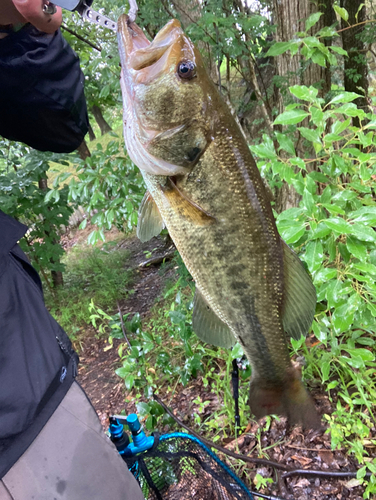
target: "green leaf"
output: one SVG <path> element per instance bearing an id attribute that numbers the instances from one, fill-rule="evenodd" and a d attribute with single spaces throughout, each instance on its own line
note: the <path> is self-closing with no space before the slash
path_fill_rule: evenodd
<path id="1" fill-rule="evenodd" d="M 372 316 L 376 317 L 376 308 L 375 304 L 369 303 L 367 305 L 367 309 L 371 312 Z"/>
<path id="2" fill-rule="evenodd" d="M 335 333 L 338 334 L 342 333 L 348 330 L 352 324 L 354 320 L 354 311 L 349 309 L 347 303 L 337 308 L 336 308 L 332 316 L 332 323 L 334 327 Z"/>
<path id="3" fill-rule="evenodd" d="M 86 218 L 80 223 L 79 228 L 80 229 L 85 229 L 88 221 L 88 219 Z"/>
<path id="4" fill-rule="evenodd" d="M 343 283 L 340 281 L 336 279 L 337 280 L 331 280 L 328 285 L 326 289 L 325 295 L 328 302 L 328 306 L 331 308 L 336 306 L 340 303 L 341 299 L 341 292 L 343 288 Z"/>
<path id="5" fill-rule="evenodd" d="M 266 54 L 266 57 L 270 56 L 271 57 L 277 56 L 286 52 L 289 50 L 295 50 L 299 47 L 300 43 L 294 41 L 290 41 L 288 42 L 277 42 L 275 43 L 271 46 Z"/>
<path id="6" fill-rule="evenodd" d="M 345 356 L 339 356 L 339 360 L 347 364 L 353 368 L 358 369 L 364 368 L 364 362 L 360 356 L 353 356 L 349 357 Z"/>
<path id="7" fill-rule="evenodd" d="M 308 243 L 306 247 L 306 251 L 303 257 L 308 266 L 310 272 L 312 273 L 320 268 L 322 264 L 323 260 L 323 248 L 322 244 L 320 240 L 315 240 Z"/>
<path id="8" fill-rule="evenodd" d="M 244 354 L 244 352 L 242 346 L 238 343 L 236 343 L 232 349 L 231 352 L 232 359 L 234 359 L 241 358 Z"/>
<path id="9" fill-rule="evenodd" d="M 47 205 L 51 200 L 52 198 L 56 201 L 54 202 L 58 202 L 60 198 L 60 194 L 58 190 L 49 190 L 45 196 L 44 201 Z"/>
<path id="10" fill-rule="evenodd" d="M 347 222 L 344 219 L 336 217 L 331 217 L 333 218 L 325 219 L 323 222 L 331 229 L 341 234 L 348 234 L 352 232 L 353 227 Z"/>
<path id="11" fill-rule="evenodd" d="M 341 55 L 346 56 L 348 55 L 347 51 L 340 47 L 332 45 L 333 46 L 329 46 L 329 49 Z"/>
<path id="12" fill-rule="evenodd" d="M 317 339 L 321 342 L 325 342 L 327 339 L 327 330 L 321 322 L 319 323 L 316 321 L 314 321 L 312 325 L 312 329 Z"/>
<path id="13" fill-rule="evenodd" d="M 297 207 L 293 207 L 286 210 L 285 210 L 278 215 L 278 221 L 287 220 L 293 220 L 298 218 L 303 214 L 303 210 L 301 208 Z"/>
<path id="14" fill-rule="evenodd" d="M 274 122 L 274 124 L 280 124 L 285 125 L 296 124 L 300 122 L 310 115 L 306 111 L 299 109 L 292 109 L 287 111 L 286 111 L 279 115 Z"/>
<path id="15" fill-rule="evenodd" d="M 287 244 L 295 243 L 296 242 L 302 237 L 306 230 L 304 225 L 300 224 L 291 224 L 290 226 L 280 231 L 281 233 L 282 238 L 284 239 Z"/>
<path id="16" fill-rule="evenodd" d="M 255 153 L 258 157 L 263 158 L 273 159 L 277 157 L 274 147 L 270 147 L 270 145 L 264 143 L 264 144 L 255 145 L 250 147 L 251 151 Z"/>
<path id="17" fill-rule="evenodd" d="M 125 378 L 129 375 L 129 369 L 125 367 L 122 367 L 115 370 L 116 375 L 124 379 Z"/>
<path id="18" fill-rule="evenodd" d="M 321 139 L 317 129 L 311 129 L 304 127 L 299 127 L 298 129 L 303 137 L 308 140 L 314 143 L 319 143 L 321 146 Z"/>
<path id="19" fill-rule="evenodd" d="M 350 235 L 348 235 L 346 239 L 346 244 L 349 251 L 354 257 L 364 262 L 367 258 L 367 249 L 364 243 L 361 242 L 356 238 Z"/>
<path id="20" fill-rule="evenodd" d="M 136 405 L 138 415 L 143 418 L 150 414 L 150 409 L 151 409 L 149 404 L 144 402 L 137 402 Z"/>
<path id="21" fill-rule="evenodd" d="M 351 119 L 349 118 L 341 122 L 340 120 L 334 122 L 331 128 L 331 133 L 338 135 L 340 134 L 349 127 L 351 123 Z"/>
<path id="22" fill-rule="evenodd" d="M 316 107 L 312 106 L 311 106 L 309 110 L 311 114 L 312 121 L 315 125 L 319 127 L 323 125 L 322 124 L 324 118 L 324 114 L 322 110 Z"/>
<path id="23" fill-rule="evenodd" d="M 333 7 L 335 11 L 343 20 L 348 21 L 349 14 L 348 13 L 346 9 L 341 7 L 337 5 L 333 5 Z"/>
<path id="24" fill-rule="evenodd" d="M 330 37 L 339 36 L 337 32 L 334 28 L 335 27 L 325 26 L 315 35 L 318 37 L 325 37 L 323 38 Z"/>
<path id="25" fill-rule="evenodd" d="M 319 90 L 314 87 L 308 87 L 304 85 L 296 85 L 289 87 L 289 91 L 296 97 L 299 99 L 305 100 L 311 102 L 315 102 L 317 97 L 318 91 Z"/>
<path id="26" fill-rule="evenodd" d="M 330 280 L 336 277 L 338 272 L 336 268 L 328 268 L 321 267 L 318 271 L 315 276 L 315 282 L 322 283 L 326 281 Z"/>
<path id="27" fill-rule="evenodd" d="M 283 134 L 279 132 L 275 132 L 276 136 L 281 148 L 293 156 L 296 156 L 296 154 L 293 142 L 286 134 Z"/>
<path id="28" fill-rule="evenodd" d="M 353 92 L 341 92 L 335 96 L 328 104 L 328 105 L 336 103 L 348 103 L 362 96 Z"/>
<path id="29" fill-rule="evenodd" d="M 302 201 L 302 205 L 305 209 L 306 213 L 310 216 L 313 215 L 313 211 L 315 204 L 315 199 L 313 195 L 305 188 L 303 194 Z"/>
<path id="30" fill-rule="evenodd" d="M 376 266 L 372 264 L 368 263 L 357 263 L 352 266 L 365 274 L 370 274 L 368 275 L 376 276 Z"/>
<path id="31" fill-rule="evenodd" d="M 346 212 L 341 208 L 337 205 L 332 204 L 322 203 L 322 206 L 328 210 L 331 214 L 337 214 L 344 215 Z"/>
<path id="32" fill-rule="evenodd" d="M 330 367 L 330 361 L 326 361 L 322 363 L 321 367 L 322 377 L 322 381 L 323 383 L 329 379 Z"/>
<path id="33" fill-rule="evenodd" d="M 351 226 L 351 233 L 355 236 L 360 240 L 370 242 L 376 242 L 376 232 L 372 228 L 361 223 L 357 222 Z"/>
<path id="34" fill-rule="evenodd" d="M 129 391 L 133 388 L 134 382 L 134 376 L 130 374 L 124 379 L 125 386 L 128 391 Z"/>
<path id="35" fill-rule="evenodd" d="M 326 67 L 327 61 L 324 55 L 320 50 L 316 49 L 315 49 L 311 56 L 312 61 L 322 67 Z"/>
<path id="36" fill-rule="evenodd" d="M 323 13 L 319 12 L 317 12 L 312 14 L 308 17 L 308 18 L 305 23 L 305 30 L 307 31 L 318 22 Z"/>
<path id="37" fill-rule="evenodd" d="M 358 347 L 354 349 L 350 349 L 342 347 L 342 350 L 350 354 L 351 355 L 355 355 L 361 357 L 363 361 L 367 362 L 372 361 L 376 358 L 375 357 L 373 353 L 369 350 L 364 348 L 360 348 Z"/>
<path id="38" fill-rule="evenodd" d="M 186 317 L 182 312 L 178 311 L 170 311 L 169 314 L 170 320 L 171 318 L 172 323 L 177 324 L 182 323 L 180 322 L 185 322 Z"/>
<path id="39" fill-rule="evenodd" d="M 332 231 L 329 227 L 324 224 L 325 223 L 320 222 L 316 228 L 317 229 L 312 230 L 312 233 L 310 233 L 309 238 L 312 240 L 314 240 L 318 238 L 326 238 L 324 237 L 329 235 Z"/>

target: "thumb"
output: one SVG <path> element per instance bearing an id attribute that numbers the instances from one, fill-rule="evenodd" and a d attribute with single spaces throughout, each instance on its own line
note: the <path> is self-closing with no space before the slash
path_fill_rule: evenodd
<path id="1" fill-rule="evenodd" d="M 43 6 L 45 2 L 42 0 L 12 0 L 15 6 L 25 21 L 29 22 L 41 31 L 48 33 L 52 33 L 56 31 L 61 24 L 62 20 L 62 12 L 60 7 L 57 7 L 57 11 L 54 15 L 47 14 L 43 12 Z"/>

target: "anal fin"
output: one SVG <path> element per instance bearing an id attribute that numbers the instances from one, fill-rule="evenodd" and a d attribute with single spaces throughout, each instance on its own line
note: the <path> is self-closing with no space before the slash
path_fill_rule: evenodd
<path id="1" fill-rule="evenodd" d="M 228 326 L 215 314 L 206 301 L 200 291 L 196 288 L 192 321 L 193 330 L 200 339 L 209 344 L 229 349 L 235 345 L 236 341 Z"/>

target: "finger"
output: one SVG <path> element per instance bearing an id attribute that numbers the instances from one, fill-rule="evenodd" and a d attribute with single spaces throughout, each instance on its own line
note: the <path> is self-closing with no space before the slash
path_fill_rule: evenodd
<path id="1" fill-rule="evenodd" d="M 38 29 L 46 33 L 52 33 L 56 31 L 61 24 L 62 20 L 62 11 L 60 7 L 57 7 L 57 12 L 52 15 L 43 13 L 43 0 L 13 0 L 14 5 L 26 21 L 28 21 Z"/>

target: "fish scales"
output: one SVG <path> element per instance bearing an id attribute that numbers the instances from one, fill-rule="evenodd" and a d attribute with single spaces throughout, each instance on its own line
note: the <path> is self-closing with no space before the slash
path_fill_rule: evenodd
<path id="1" fill-rule="evenodd" d="M 166 179 L 144 174 L 149 190 L 157 204 L 171 236 L 197 285 L 214 311 L 230 328 L 252 362 L 253 369 L 262 376 L 268 366 L 267 376 L 280 379 L 290 362 L 285 336 L 281 323 L 282 290 L 283 285 L 282 268 L 282 250 L 272 217 L 259 200 L 266 196 L 263 184 L 256 166 L 237 130 L 230 130 L 220 126 L 219 131 L 191 173 L 176 182 L 177 187 L 188 197 L 213 216 L 216 222 L 207 227 L 193 227 L 186 219 L 164 204 L 164 198 L 160 188 Z M 239 169 L 239 162 L 244 163 L 244 169 Z M 280 335 L 281 343 L 275 342 Z"/>

